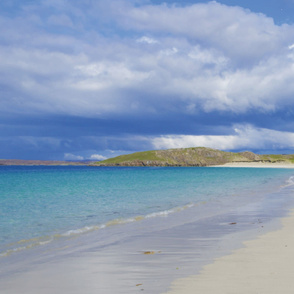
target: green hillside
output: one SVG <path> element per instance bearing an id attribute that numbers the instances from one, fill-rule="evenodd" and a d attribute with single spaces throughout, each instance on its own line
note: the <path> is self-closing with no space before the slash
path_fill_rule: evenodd
<path id="1" fill-rule="evenodd" d="M 294 154 L 287 155 L 277 154 L 272 154 L 270 155 L 260 155 L 262 161 L 266 162 L 281 163 L 285 162 L 286 163 L 294 163 Z"/>
<path id="2" fill-rule="evenodd" d="M 248 151 L 239 153 L 227 152 L 209 148 L 201 147 L 196 147 L 194 148 L 185 148 L 177 149 L 159 150 L 140 152 L 120 156 L 108 159 L 100 162 L 96 162 L 95 165 L 104 166 L 203 166 L 220 165 L 232 162 L 273 162 L 294 163 L 294 155 L 258 155 Z"/>

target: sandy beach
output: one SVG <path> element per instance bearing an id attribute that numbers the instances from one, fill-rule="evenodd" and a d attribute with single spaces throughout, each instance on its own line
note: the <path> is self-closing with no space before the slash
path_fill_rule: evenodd
<path id="1" fill-rule="evenodd" d="M 174 281 L 168 294 L 188 294 L 193 293 L 210 294 L 214 293 L 223 294 L 250 294 L 256 293 L 260 294 L 293 293 L 293 284 L 294 240 L 293 230 L 294 224 L 294 210 L 289 217 L 282 219 L 282 229 L 267 233 L 261 236 L 257 239 L 244 242 L 245 248 L 238 249 L 229 255 L 216 259 L 215 262 L 204 267 L 200 274 L 196 276 L 192 276 Z"/>
<path id="2" fill-rule="evenodd" d="M 293 278 L 292 271 L 294 259 L 294 238 L 293 234 L 294 220 L 294 209 L 289 217 L 282 219 L 282 229 L 262 235 L 257 239 L 244 242 L 245 247 L 237 250 L 229 255 L 216 259 L 214 263 L 205 266 L 199 275 L 176 280 L 172 283 L 171 290 L 165 293 L 176 294 L 186 294 L 193 293 L 210 294 L 214 293 L 225 294 L 245 294 L 256 293 L 260 294 L 279 293 L 293 293 Z M 229 163 L 217 167 L 239 167 L 262 168 L 294 168 L 293 164 L 247 162 L 238 162 L 234 163 Z"/>
<path id="3" fill-rule="evenodd" d="M 282 163 L 276 162 L 278 163 L 257 162 L 230 162 L 232 163 L 227 163 L 223 165 L 219 165 L 215 167 L 240 167 L 257 168 L 289 168 L 293 169 L 294 168 L 294 164 L 288 163 Z"/>

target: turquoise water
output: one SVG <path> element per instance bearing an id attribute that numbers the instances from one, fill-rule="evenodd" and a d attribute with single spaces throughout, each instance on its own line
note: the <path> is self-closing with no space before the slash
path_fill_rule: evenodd
<path id="1" fill-rule="evenodd" d="M 216 168 L 117 168 L 95 167 L 48 167 L 38 166 L 34 167 L 14 166 L 8 167 L 0 166 L 0 254 L 4 256 L 13 252 L 54 241 L 58 237 L 64 237 L 83 234 L 89 231 L 104 229 L 112 225 L 138 221 L 144 218 L 156 217 L 172 214 L 196 205 L 207 205 L 233 197 L 254 197 L 276 189 L 290 181 L 294 171 L 286 169 Z"/>

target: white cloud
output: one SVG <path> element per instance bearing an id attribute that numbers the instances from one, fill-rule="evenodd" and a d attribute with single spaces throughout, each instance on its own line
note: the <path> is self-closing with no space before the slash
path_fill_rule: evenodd
<path id="1" fill-rule="evenodd" d="M 67 160 L 84 160 L 84 157 L 82 156 L 76 155 L 69 153 L 65 153 L 64 155 L 64 159 Z"/>
<path id="2" fill-rule="evenodd" d="M 208 49 L 202 48 L 198 45 L 194 46 L 196 47 L 192 47 L 190 52 L 188 53 L 188 57 L 189 57 L 194 60 L 199 62 L 201 64 L 211 65 L 212 64 L 221 66 L 221 68 L 226 68 L 227 65 L 228 67 L 229 59 L 227 58 L 222 54 L 216 50 L 214 49 Z"/>
<path id="3" fill-rule="evenodd" d="M 160 50 L 160 55 L 167 56 L 172 56 L 178 53 L 180 51 L 175 47 L 171 48 L 165 49 L 161 51 Z"/>
<path id="4" fill-rule="evenodd" d="M 255 128 L 249 125 L 245 126 L 235 126 L 235 134 L 233 135 L 221 136 L 223 135 L 207 136 L 203 135 L 199 136 L 185 135 L 173 135 L 157 137 L 152 140 L 153 145 L 155 149 L 181 148 L 196 147 L 207 147 L 224 150 L 231 150 L 246 149 L 250 150 L 255 149 L 271 149 L 275 150 L 292 149 L 294 148 L 294 133 L 288 132 L 283 132 L 260 128 Z"/>
<path id="5" fill-rule="evenodd" d="M 266 17 L 265 15 L 253 13 L 240 7 L 231 7 L 214 2 L 210 2 L 206 4 L 196 4 L 184 7 L 161 5 L 156 6 L 152 5 L 140 7 L 134 7 L 125 13 L 120 15 L 120 22 L 128 28 L 143 31 L 166 33 L 192 38 L 197 41 L 204 41 L 223 50 L 228 54 L 232 55 L 236 58 L 251 59 L 259 58 L 263 55 L 278 50 L 282 42 L 284 44 L 288 43 L 287 33 L 293 38 L 294 34 L 293 28 L 285 25 L 280 27 L 275 25 L 273 19 Z"/>
<path id="6" fill-rule="evenodd" d="M 90 64 L 76 66 L 75 69 L 82 75 L 80 81 L 74 83 L 72 86 L 79 89 L 84 90 L 100 90 L 105 88 L 118 87 L 120 86 L 125 87 L 141 81 L 149 77 L 149 72 L 146 73 L 130 69 L 127 65 L 121 62 L 117 63 L 109 61 L 106 61 L 101 63 L 88 63 Z"/>
<path id="7" fill-rule="evenodd" d="M 157 44 L 158 42 L 158 41 L 152 38 L 145 36 L 142 37 L 136 40 L 138 43 L 142 43 L 153 44 Z"/>
<path id="8" fill-rule="evenodd" d="M 87 19 L 85 11 L 76 9 L 76 2 L 69 7 L 61 5 L 59 12 L 48 17 L 49 21 L 64 23 L 75 20 L 66 14 L 66 9 L 80 14 L 79 22 L 71 23 L 77 29 L 76 34 L 70 35 L 43 30 L 24 18 L 12 19 L 1 17 L 0 22 L 7 29 L 1 31 L 0 35 L 5 41 L 0 48 L 0 73 L 3 92 L 0 97 L 0 111 L 7 113 L 27 113 L 56 114 L 95 117 L 104 117 L 118 114 L 139 116 L 147 113 L 170 113 L 192 114 L 201 111 L 228 111 L 236 113 L 243 113 L 250 111 L 270 112 L 279 109 L 293 106 L 294 84 L 294 56 L 287 48 L 294 38 L 294 26 L 288 25 L 278 26 L 268 17 L 237 7 L 231 7 L 213 2 L 182 7 L 163 5 L 140 5 L 132 6 L 130 2 L 120 2 L 118 6 L 109 4 L 108 18 L 116 16 L 117 23 L 143 36 L 136 41 L 157 46 L 134 46 L 134 39 L 127 36 L 115 37 L 98 35 Z M 99 9 L 93 9 L 104 5 L 100 0 L 99 5 L 89 2 L 87 7 L 94 24 L 99 28 L 99 23 L 95 23 L 95 14 L 99 15 Z M 35 14 L 43 8 L 35 6 Z M 91 30 L 83 31 L 89 25 Z M 127 4 L 128 10 L 121 9 Z M 34 33 L 35 39 L 29 38 Z"/>
<path id="9" fill-rule="evenodd" d="M 94 154 L 90 156 L 90 159 L 93 160 L 104 160 L 108 158 L 104 156 L 99 154 Z"/>

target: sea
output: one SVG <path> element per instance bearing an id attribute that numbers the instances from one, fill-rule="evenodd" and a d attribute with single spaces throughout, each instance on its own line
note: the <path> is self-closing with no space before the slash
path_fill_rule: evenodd
<path id="1" fill-rule="evenodd" d="M 99 270 L 83 273 L 88 278 L 94 272 L 99 276 L 99 286 L 93 284 L 85 293 L 132 293 L 145 290 L 145 293 L 159 293 L 167 289 L 172 279 L 200 270 L 200 265 L 217 256 L 216 246 L 220 247 L 227 240 L 220 251 L 224 253 L 240 246 L 241 239 L 228 237 L 251 232 L 255 234 L 272 229 L 270 224 L 279 225 L 275 220 L 286 215 L 294 205 L 294 169 L 262 168 L 192 167 L 105 167 L 83 166 L 0 166 L 0 269 L 0 281 L 14 279 L 33 271 L 37 268 L 51 270 L 49 264 L 62 262 L 64 270 L 58 275 L 71 271 L 73 267 L 64 268 L 77 257 L 80 264 L 89 263 L 89 255 L 94 254 L 97 262 L 102 261 Z M 43 288 L 23 287 L 19 281 L 22 293 L 56 293 L 47 291 L 45 274 L 40 280 L 44 279 Z M 20 289 L 11 290 L 12 281 L 10 286 L 3 286 L 7 293 L 17 293 Z M 70 285 L 56 284 L 74 294 Z M 156 283 L 153 275 L 162 276 Z M 118 268 L 123 268 L 123 276 L 119 273 Z M 134 264 L 139 268 L 134 275 Z M 81 278 L 80 287 L 85 287 Z M 195 268 L 195 257 L 199 266 Z M 107 283 L 101 282 L 112 280 L 117 281 Z"/>

